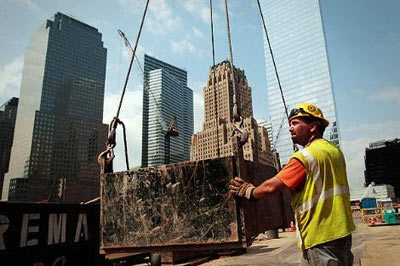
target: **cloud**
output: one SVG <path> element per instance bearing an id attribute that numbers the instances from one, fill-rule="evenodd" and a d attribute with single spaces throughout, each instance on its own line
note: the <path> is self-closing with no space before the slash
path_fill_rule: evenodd
<path id="1" fill-rule="evenodd" d="M 343 134 L 351 136 L 358 136 L 358 138 L 363 136 L 367 137 L 373 141 L 389 138 L 399 137 L 400 131 L 400 125 L 399 121 L 387 121 L 383 122 L 373 123 L 368 124 L 364 123 L 359 125 L 351 126 L 347 126 L 341 129 Z"/>
<path id="2" fill-rule="evenodd" d="M 179 1 L 179 3 L 183 6 L 186 11 L 195 16 L 198 17 L 204 22 L 208 24 L 210 23 L 210 10 L 209 6 L 206 5 L 204 1 L 194 0 L 186 0 L 184 1 Z M 213 11 L 213 17 L 216 18 L 216 13 L 215 15 Z"/>
<path id="3" fill-rule="evenodd" d="M 354 136 L 351 138 L 343 138 L 341 145 L 343 151 L 346 158 L 347 170 L 350 186 L 353 188 L 358 187 L 362 187 L 365 181 L 364 176 L 365 164 L 364 162 L 365 148 L 369 147 L 369 143 L 381 140 L 387 140 L 400 137 L 400 123 L 397 121 L 386 121 L 388 122 L 366 124 L 344 128 L 342 135 Z"/>
<path id="4" fill-rule="evenodd" d="M 125 7 L 128 8 L 129 11 L 134 14 L 138 14 L 141 12 L 143 12 L 144 5 L 144 1 L 134 0 L 118 0 L 119 3 Z"/>
<path id="5" fill-rule="evenodd" d="M 179 54 L 189 53 L 197 56 L 200 58 L 204 56 L 205 55 L 205 51 L 201 49 L 199 49 L 189 41 L 187 40 L 183 40 L 179 41 L 171 41 L 171 47 L 170 47 L 172 52 Z"/>
<path id="6" fill-rule="evenodd" d="M 142 90 L 137 87 L 135 90 L 126 92 L 122 106 L 119 118 L 126 125 L 126 130 L 130 168 L 136 167 L 141 165 L 142 120 L 142 101 L 143 97 Z M 115 149 L 114 171 L 119 171 L 126 170 L 125 157 L 122 126 L 117 127 L 117 145 Z M 103 121 L 108 124 L 110 123 L 117 110 L 119 102 L 121 96 L 120 93 L 106 93 L 104 107 L 104 116 Z"/>
<path id="7" fill-rule="evenodd" d="M 141 66 L 143 67 L 143 62 L 144 54 L 146 54 L 150 56 L 154 56 L 154 53 L 150 50 L 143 47 L 142 45 L 138 44 L 136 51 L 136 56 L 140 61 Z M 132 55 L 132 51 L 124 45 L 124 46 L 122 49 L 122 56 L 125 62 L 130 62 Z M 135 44 L 131 43 L 132 49 L 134 49 L 134 45 Z M 136 58 L 135 61 L 136 63 Z"/>
<path id="8" fill-rule="evenodd" d="M 350 187 L 353 188 L 362 187 L 365 181 L 364 176 L 365 165 L 364 162 L 365 149 L 368 145 L 371 139 L 364 137 L 351 141 L 343 140 L 341 144 L 346 160 L 347 172 Z"/>
<path id="9" fill-rule="evenodd" d="M 181 18 L 173 13 L 173 9 L 169 6 L 165 0 L 153 0 L 152 5 L 148 5 L 151 12 L 147 20 L 147 29 L 152 33 L 158 35 L 165 35 L 169 33 L 173 33 L 179 30 L 183 24 Z"/>
<path id="10" fill-rule="evenodd" d="M 21 82 L 24 57 L 22 56 L 21 56 L 15 58 L 4 66 L 0 66 L 0 105 L 6 101 L 10 98 L 19 95 L 20 88 Z"/>
<path id="11" fill-rule="evenodd" d="M 205 39 L 205 35 L 200 30 L 193 26 L 192 27 L 192 31 L 194 36 L 200 39 Z"/>
<path id="12" fill-rule="evenodd" d="M 194 92 L 194 120 L 195 122 L 194 127 L 194 131 L 197 132 L 201 131 L 204 118 L 204 100 L 203 93 Z"/>
<path id="13" fill-rule="evenodd" d="M 144 28 L 152 33 L 156 35 L 164 35 L 178 31 L 183 25 L 181 18 L 177 15 L 173 13 L 173 9 L 167 4 L 166 0 L 153 0 L 149 2 L 148 13 L 146 16 Z M 131 0 L 118 0 L 119 3 L 125 7 L 132 13 L 136 15 L 140 15 L 140 21 L 144 10 L 145 1 Z"/>
<path id="14" fill-rule="evenodd" d="M 374 101 L 385 101 L 392 102 L 398 105 L 400 105 L 400 88 L 386 88 L 379 91 L 379 92 L 374 94 L 372 97 L 372 94 L 369 98 Z"/>
<path id="15" fill-rule="evenodd" d="M 95 27 L 101 32 L 109 32 L 114 30 L 114 25 L 112 25 L 112 23 L 104 19 L 92 18 L 87 18 L 85 19 L 79 19 L 77 20 L 83 21 L 87 20 L 87 24 Z M 116 32 L 115 33 L 116 35 Z"/>
<path id="16" fill-rule="evenodd" d="M 255 116 L 254 114 L 254 119 L 256 120 L 258 124 L 264 122 L 269 122 L 269 120 L 263 117 Z"/>
<path id="17" fill-rule="evenodd" d="M 190 82 L 189 86 L 192 90 L 193 88 L 194 106 L 194 132 L 198 132 L 202 130 L 202 125 L 204 121 L 204 100 L 203 89 L 205 85 L 205 82 L 199 81 L 193 81 L 195 82 Z"/>
<path id="18" fill-rule="evenodd" d="M 139 44 L 137 48 L 136 54 L 139 59 L 142 60 L 144 58 L 144 54 L 146 54 L 150 56 L 155 56 L 155 53 L 148 47 L 145 48 Z"/>
<path id="19" fill-rule="evenodd" d="M 204 87 L 206 83 L 206 81 L 193 81 L 195 82 L 190 82 L 189 87 L 193 89 L 193 91 L 199 93 L 203 98 L 203 93 Z"/>
<path id="20" fill-rule="evenodd" d="M 118 88 L 122 88 L 125 80 L 132 54 L 126 47 L 122 44 L 119 57 L 119 62 L 109 63 L 107 65 L 107 81 L 108 87 L 113 86 Z M 154 56 L 154 54 L 151 50 L 145 49 L 139 44 L 136 51 L 136 56 L 138 60 L 135 59 L 134 63 L 131 70 L 129 84 L 132 84 L 132 82 L 137 82 L 132 86 L 137 86 L 142 87 L 143 80 L 144 54 Z"/>
<path id="21" fill-rule="evenodd" d="M 13 2 L 24 8 L 28 9 L 34 12 L 38 12 L 41 11 L 40 7 L 34 2 L 31 0 L 15 0 L 11 1 Z"/>
<path id="22" fill-rule="evenodd" d="M 171 50 L 175 53 L 180 53 L 189 52 L 193 54 L 195 54 L 196 50 L 197 50 L 196 48 L 190 41 L 186 40 L 181 40 L 183 41 L 176 41 L 178 42 L 171 41 Z"/>

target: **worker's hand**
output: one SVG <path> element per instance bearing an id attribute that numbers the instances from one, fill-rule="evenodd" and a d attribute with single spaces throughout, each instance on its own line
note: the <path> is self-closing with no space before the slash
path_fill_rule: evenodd
<path id="1" fill-rule="evenodd" d="M 252 192 L 255 188 L 256 187 L 252 184 L 245 181 L 239 177 L 236 177 L 230 181 L 229 192 L 229 197 L 235 196 L 244 197 L 247 199 L 251 199 L 252 193 Z"/>

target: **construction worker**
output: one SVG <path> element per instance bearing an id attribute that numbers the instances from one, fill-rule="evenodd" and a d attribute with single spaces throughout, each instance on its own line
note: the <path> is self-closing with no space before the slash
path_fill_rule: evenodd
<path id="1" fill-rule="evenodd" d="M 244 197 L 248 199 L 264 199 L 281 191 L 287 187 L 292 191 L 292 204 L 295 215 L 298 241 L 298 245 L 303 251 L 302 265 L 353 265 L 353 255 L 351 251 L 352 240 L 351 233 L 355 228 L 350 207 L 350 200 L 345 161 L 343 154 L 337 146 L 323 138 L 323 133 L 329 122 L 324 117 L 320 109 L 315 104 L 303 103 L 298 105 L 290 112 L 289 119 L 290 125 L 289 129 L 293 142 L 305 148 L 293 153 L 288 163 L 276 176 L 267 180 L 257 187 L 237 177 L 230 182 L 229 193 L 236 196 Z"/>

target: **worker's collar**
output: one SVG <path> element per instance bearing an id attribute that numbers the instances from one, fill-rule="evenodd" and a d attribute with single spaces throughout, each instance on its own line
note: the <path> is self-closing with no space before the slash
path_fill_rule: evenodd
<path id="1" fill-rule="evenodd" d="M 314 141 L 320 139 L 322 139 L 322 136 L 318 136 L 312 135 L 310 138 L 309 142 L 303 147 L 307 147 Z"/>

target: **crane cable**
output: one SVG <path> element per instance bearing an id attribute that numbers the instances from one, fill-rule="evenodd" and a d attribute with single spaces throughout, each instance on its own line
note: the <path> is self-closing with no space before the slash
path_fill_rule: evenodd
<path id="1" fill-rule="evenodd" d="M 231 69 L 231 75 L 233 90 L 233 102 L 234 106 L 233 117 L 234 122 L 238 122 L 240 120 L 239 115 L 240 117 L 240 111 L 239 113 L 237 102 L 236 87 L 236 83 L 234 69 L 233 60 L 232 45 L 230 31 L 229 15 L 228 6 L 227 0 L 225 0 L 225 7 L 227 32 L 228 42 L 229 54 L 229 58 Z"/>
<path id="2" fill-rule="evenodd" d="M 232 44 L 230 31 L 229 14 L 228 5 L 227 0 L 225 0 L 225 7 L 226 19 L 227 33 L 229 53 L 229 60 L 231 68 L 231 75 L 233 91 L 233 107 L 232 134 L 232 138 L 238 131 L 241 135 L 240 142 L 241 147 L 242 146 L 247 142 L 248 138 L 248 131 L 245 129 L 240 129 L 243 125 L 243 119 L 240 113 L 240 111 L 238 105 L 237 97 L 236 84 L 235 74 L 233 61 Z"/>
<path id="3" fill-rule="evenodd" d="M 137 56 L 135 54 L 136 64 L 136 70 L 137 74 L 141 75 L 141 78 L 143 78 L 143 80 L 142 84 L 144 88 L 144 90 L 149 92 L 155 104 L 156 104 L 157 110 L 159 114 L 159 121 L 161 125 L 163 131 L 167 130 L 165 128 L 166 124 L 162 117 L 161 113 L 161 109 L 159 105 L 156 97 L 153 92 L 149 87 L 147 78 L 145 78 L 144 71 Z M 128 39 L 122 30 L 118 29 L 118 33 L 124 41 L 125 45 L 129 50 L 130 53 L 133 54 L 133 49 Z"/>
<path id="4" fill-rule="evenodd" d="M 210 21 L 211 29 L 212 45 L 212 52 L 213 64 L 213 68 L 215 65 L 215 51 L 214 38 L 214 34 L 213 17 L 213 9 L 212 0 L 208 1 L 210 2 Z"/>
<path id="5" fill-rule="evenodd" d="M 112 161 L 115 156 L 113 150 L 116 145 L 116 129 L 119 123 L 123 126 L 123 133 L 125 149 L 126 167 L 129 172 L 129 165 L 127 145 L 126 136 L 126 129 L 124 124 L 119 118 L 120 111 L 126 90 L 129 79 L 130 74 L 135 57 L 139 41 L 143 27 L 145 18 L 147 13 L 149 2 L 151 0 L 147 0 L 144 10 L 135 45 L 133 50 L 131 59 L 126 77 L 123 88 L 116 115 L 111 122 L 109 126 L 108 135 L 106 146 L 106 150 L 101 153 L 98 157 L 98 161 L 101 166 L 101 172 L 104 173 L 113 171 L 112 166 Z"/>
<path id="6" fill-rule="evenodd" d="M 148 7 L 149 1 L 151 0 L 147 0 L 146 3 L 145 9 L 143 14 L 139 30 L 136 40 L 135 45 L 133 49 L 133 52 L 129 66 L 127 75 L 125 81 L 121 97 L 118 108 L 116 116 L 118 119 L 122 103 L 128 82 L 131 69 L 135 58 L 137 46 L 138 46 L 139 41 L 143 27 Z"/>
<path id="7" fill-rule="evenodd" d="M 279 76 L 273 53 L 272 48 L 268 34 L 268 33 L 265 20 L 261 9 L 260 1 L 258 0 L 257 1 L 257 2 L 260 14 L 262 21 L 265 34 L 268 44 L 270 53 L 274 68 L 278 84 L 280 90 L 281 96 L 285 111 L 286 116 L 289 122 L 289 117 L 288 110 L 283 92 Z M 294 151 L 298 151 L 298 149 L 297 145 L 293 142 L 293 147 Z"/>
<path id="8" fill-rule="evenodd" d="M 215 78 L 216 80 L 215 73 L 215 52 L 214 35 L 213 16 L 213 9 L 212 0 L 210 0 L 210 19 L 211 31 L 212 51 L 212 57 L 213 61 L 212 70 L 213 75 L 212 82 L 212 87 L 214 91 L 215 109 L 215 117 L 217 125 L 216 126 L 217 146 L 217 157 L 220 157 L 219 135 L 219 122 L 217 102 L 217 95 L 215 83 Z"/>

